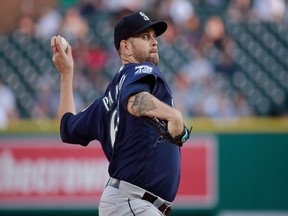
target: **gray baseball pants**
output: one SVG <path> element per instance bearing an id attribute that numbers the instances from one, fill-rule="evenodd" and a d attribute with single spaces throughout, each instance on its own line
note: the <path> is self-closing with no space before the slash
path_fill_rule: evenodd
<path id="1" fill-rule="evenodd" d="M 107 185 L 101 197 L 99 205 L 99 216 L 164 216 L 164 214 L 156 207 L 160 206 L 163 201 L 170 206 L 173 204 L 160 198 L 160 200 L 156 200 L 154 204 L 145 200 L 141 199 L 141 198 L 145 192 L 145 190 L 130 184 L 126 182 L 121 181 L 119 188 Z"/>

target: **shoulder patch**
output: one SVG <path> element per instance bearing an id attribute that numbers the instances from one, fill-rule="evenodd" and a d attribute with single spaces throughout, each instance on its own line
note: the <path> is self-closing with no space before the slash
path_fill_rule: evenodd
<path id="1" fill-rule="evenodd" d="M 150 74 L 152 72 L 153 68 L 149 66 L 145 65 L 139 65 L 141 66 L 136 66 L 135 69 L 135 75 L 142 74 L 142 73 L 146 73 Z"/>

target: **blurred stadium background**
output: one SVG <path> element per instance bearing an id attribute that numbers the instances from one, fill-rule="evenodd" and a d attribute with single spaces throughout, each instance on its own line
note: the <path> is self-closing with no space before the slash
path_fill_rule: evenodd
<path id="1" fill-rule="evenodd" d="M 169 25 L 168 31 L 159 39 L 160 67 L 171 85 L 175 98 L 176 105 L 183 113 L 188 124 L 194 126 L 194 135 L 189 143 L 197 162 L 195 166 L 185 167 L 184 171 L 190 173 L 192 168 L 196 176 L 189 182 L 189 174 L 184 184 L 186 188 L 191 188 L 191 200 L 179 201 L 172 215 L 263 216 L 288 216 L 288 175 L 287 169 L 288 159 L 286 155 L 288 148 L 288 23 L 288 5 L 286 0 L 149 0 L 145 1 L 129 0 L 10 0 L 1 2 L 0 11 L 0 199 L 0 215 L 40 214 L 93 215 L 97 214 L 97 205 L 76 204 L 69 196 L 63 208 L 57 204 L 59 197 L 66 195 L 58 192 L 55 203 L 49 198 L 48 204 L 33 203 L 41 193 L 18 190 L 9 183 L 13 175 L 6 168 L 26 159 L 32 161 L 41 156 L 38 144 L 48 147 L 50 141 L 52 146 L 58 142 L 58 127 L 56 122 L 59 87 L 59 75 L 51 61 L 52 55 L 50 44 L 51 36 L 59 34 L 65 37 L 72 47 L 75 61 L 75 96 L 78 111 L 82 109 L 103 93 L 109 80 L 118 69 L 120 63 L 113 44 L 113 27 L 118 18 L 129 11 L 142 10 L 151 17 L 167 21 Z M 198 146 L 205 146 L 203 159 L 197 157 Z M 200 193 L 201 180 L 209 182 Z M 46 152 L 43 157 L 50 159 L 54 157 Z M 7 158 L 12 161 L 9 166 L 4 162 Z M 192 183 L 196 178 L 200 181 L 199 185 Z M 77 155 L 75 160 L 80 160 L 86 153 L 81 156 Z M 62 160 L 66 157 L 60 155 L 56 156 Z M 181 191 L 180 197 L 188 195 Z M 193 164 L 193 158 L 186 162 Z M 48 152 L 52 152 L 56 149 L 52 148 Z M 190 152 L 184 149 L 184 154 Z"/>

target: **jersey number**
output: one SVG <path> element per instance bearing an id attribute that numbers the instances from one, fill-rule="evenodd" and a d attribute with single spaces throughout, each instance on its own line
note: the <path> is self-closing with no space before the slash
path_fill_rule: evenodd
<path id="1" fill-rule="evenodd" d="M 113 149 L 114 147 L 114 145 L 116 137 L 118 130 L 119 121 L 119 117 L 117 113 L 117 109 L 115 109 L 112 113 L 111 117 L 110 128 L 110 133 L 111 145 Z"/>

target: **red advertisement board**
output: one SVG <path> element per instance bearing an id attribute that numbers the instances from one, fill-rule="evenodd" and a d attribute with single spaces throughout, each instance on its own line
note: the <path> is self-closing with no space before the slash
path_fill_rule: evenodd
<path id="1" fill-rule="evenodd" d="M 89 147 L 83 147 L 76 145 L 64 144 L 57 138 L 36 138 L 20 137 L 18 138 L 0 139 L 0 208 L 15 208 L 32 207 L 45 208 L 49 207 L 54 208 L 60 207 L 91 208 L 97 208 L 103 190 L 109 177 L 107 172 L 108 168 L 108 163 L 101 149 L 101 146 L 96 142 L 90 143 Z M 216 143 L 214 139 L 210 137 L 191 138 L 182 149 L 182 161 L 181 180 L 179 190 L 175 202 L 175 206 L 191 208 L 196 207 L 210 207 L 216 204 L 217 198 L 217 160 Z"/>
<path id="2" fill-rule="evenodd" d="M 217 148 L 217 144 L 216 140 L 212 137 L 203 136 L 196 138 L 191 138 L 185 145 L 182 149 L 182 158 L 181 177 L 180 184 L 176 199 L 174 203 L 177 206 L 192 208 L 208 208 L 213 207 L 216 203 L 218 199 L 218 173 Z"/>

